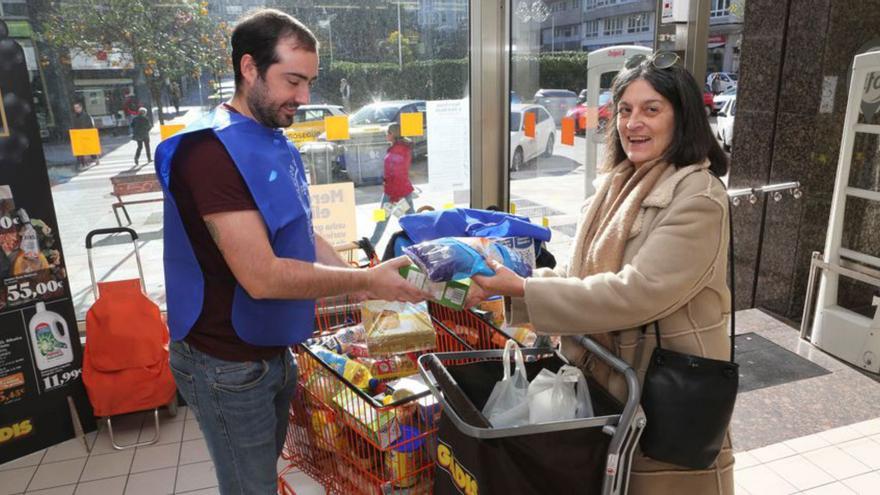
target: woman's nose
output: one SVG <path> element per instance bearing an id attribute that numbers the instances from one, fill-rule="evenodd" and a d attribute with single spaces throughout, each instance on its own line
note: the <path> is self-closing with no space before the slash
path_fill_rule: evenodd
<path id="1" fill-rule="evenodd" d="M 643 124 L 641 115 L 637 112 L 633 111 L 627 121 L 626 127 L 629 129 L 634 129 L 639 127 Z"/>

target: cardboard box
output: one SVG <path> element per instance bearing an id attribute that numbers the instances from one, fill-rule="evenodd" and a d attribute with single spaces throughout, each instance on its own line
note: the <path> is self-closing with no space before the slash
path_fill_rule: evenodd
<path id="1" fill-rule="evenodd" d="M 400 269 L 400 273 L 408 282 L 429 293 L 434 301 L 444 306 L 457 310 L 462 310 L 471 283 L 470 279 L 445 282 L 433 282 L 415 265 L 410 265 Z"/>
<path id="2" fill-rule="evenodd" d="M 385 449 L 400 437 L 400 426 L 393 410 L 385 410 L 379 409 L 369 404 L 350 389 L 345 388 L 333 399 L 334 403 L 346 414 L 355 420 L 356 429 L 377 444 L 380 448 Z"/>

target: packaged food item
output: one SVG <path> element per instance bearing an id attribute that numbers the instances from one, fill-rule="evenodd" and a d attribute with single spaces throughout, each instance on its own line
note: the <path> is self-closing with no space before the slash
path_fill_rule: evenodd
<path id="1" fill-rule="evenodd" d="M 368 367 L 372 376 L 377 379 L 382 380 L 397 378 L 414 374 L 418 372 L 418 368 L 415 357 L 411 354 L 400 354 L 391 356 L 376 358 L 358 358 L 357 360 Z"/>
<path id="2" fill-rule="evenodd" d="M 359 343 L 364 343 L 366 334 L 363 325 L 357 324 L 340 329 L 332 334 L 309 340 L 309 345 L 319 345 L 338 354 L 349 354 L 350 347 Z"/>
<path id="3" fill-rule="evenodd" d="M 492 324 L 499 328 L 503 327 L 505 323 L 505 309 L 504 298 L 501 296 L 494 296 L 478 304 L 478 308 L 491 314 L 490 316 Z"/>
<path id="4" fill-rule="evenodd" d="M 345 356 L 320 347 L 316 347 L 312 349 L 319 358 L 339 373 L 348 381 L 356 387 L 366 391 L 376 386 L 377 381 L 372 377 L 368 368 L 362 364 Z"/>
<path id="5" fill-rule="evenodd" d="M 420 432 L 416 427 L 404 425 L 400 427 L 400 437 L 391 447 L 387 455 L 387 463 L 392 485 L 399 488 L 407 488 L 413 486 L 419 478 L 415 474 L 421 466 L 416 463 L 424 457 L 419 454 L 425 441 Z"/>
<path id="6" fill-rule="evenodd" d="M 364 399 L 360 398 L 353 390 L 345 388 L 332 401 L 346 414 L 354 420 L 354 428 L 377 444 L 382 449 L 386 448 L 400 437 L 400 426 L 396 415 L 393 410 L 376 409 L 365 404 Z"/>
<path id="7" fill-rule="evenodd" d="M 490 276 L 495 273 L 488 265 L 487 260 L 495 260 L 523 277 L 531 276 L 532 269 L 517 252 L 513 251 L 507 247 L 488 238 L 459 238 L 445 237 L 406 247 L 402 249 L 428 277 L 433 282 L 444 282 L 465 279 L 477 274 Z"/>
<path id="8" fill-rule="evenodd" d="M 342 431 L 335 418 L 335 414 L 329 410 L 319 409 L 313 410 L 310 417 L 312 430 L 316 435 L 318 439 L 318 446 L 326 450 L 335 451 L 345 451 L 347 446 L 345 436 Z"/>
<path id="9" fill-rule="evenodd" d="M 368 345 L 364 342 L 362 343 L 358 343 L 350 344 L 348 348 L 347 354 L 354 358 L 364 358 L 370 356 L 369 351 Z"/>
<path id="10" fill-rule="evenodd" d="M 411 265 L 403 267 L 399 270 L 401 274 L 409 283 L 430 294 L 433 301 L 456 310 L 461 310 L 470 287 L 471 281 L 469 278 L 461 280 L 454 280 L 446 282 L 433 282 L 426 276 L 425 272 L 416 265 Z"/>
<path id="11" fill-rule="evenodd" d="M 366 342 L 371 356 L 381 356 L 434 349 L 436 345 L 436 336 L 426 303 L 416 304 L 375 300 L 363 302 L 362 307 L 362 321 L 367 333 Z"/>
<path id="12" fill-rule="evenodd" d="M 323 402 L 329 404 L 332 400 L 344 386 L 339 380 L 331 376 L 326 371 L 322 370 L 311 373 L 305 382 L 304 387 L 311 392 Z"/>
<path id="13" fill-rule="evenodd" d="M 518 342 L 524 347 L 532 347 L 537 337 L 533 327 L 530 323 L 525 323 L 520 325 L 503 327 L 503 330 L 512 338 Z"/>

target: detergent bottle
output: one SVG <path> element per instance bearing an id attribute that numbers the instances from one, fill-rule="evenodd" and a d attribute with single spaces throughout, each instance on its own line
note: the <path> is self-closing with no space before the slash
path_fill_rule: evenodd
<path id="1" fill-rule="evenodd" d="M 320 348 L 314 349 L 314 352 L 319 358 L 338 372 L 347 380 L 354 385 L 359 388 L 366 391 L 373 389 L 378 385 L 378 380 L 374 379 L 371 374 L 369 368 L 358 362 L 331 351 Z"/>
<path id="2" fill-rule="evenodd" d="M 62 316 L 54 312 L 47 310 L 44 302 L 37 302 L 36 307 L 37 312 L 31 317 L 29 325 L 29 332 L 33 347 L 36 365 L 41 371 L 73 362 L 73 351 L 66 321 Z"/>

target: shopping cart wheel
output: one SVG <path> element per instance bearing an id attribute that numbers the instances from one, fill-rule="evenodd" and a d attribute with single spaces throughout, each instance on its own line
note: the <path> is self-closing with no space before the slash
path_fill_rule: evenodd
<path id="1" fill-rule="evenodd" d="M 167 405 L 167 412 L 170 417 L 176 417 L 178 413 L 178 401 L 176 393 L 174 397 Z"/>

